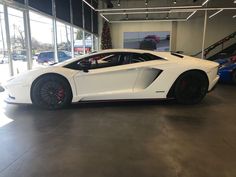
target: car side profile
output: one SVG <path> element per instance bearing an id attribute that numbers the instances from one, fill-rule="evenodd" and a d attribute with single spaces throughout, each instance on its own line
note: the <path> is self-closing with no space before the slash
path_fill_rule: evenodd
<path id="1" fill-rule="evenodd" d="M 166 52 L 157 52 L 142 50 L 120 49 L 113 49 L 82 56 L 80 58 L 68 60 L 61 63 L 36 70 L 32 70 L 17 76 L 8 81 L 4 86 L 7 93 L 6 102 L 11 103 L 26 103 L 49 109 L 58 109 L 66 107 L 71 103 L 89 101 L 112 100 L 163 99 L 174 98 L 180 103 L 185 104 L 195 104 L 200 102 L 205 96 L 207 92 L 212 90 L 219 78 L 217 74 L 219 64 L 214 62 L 199 59 L 174 53 Z"/>

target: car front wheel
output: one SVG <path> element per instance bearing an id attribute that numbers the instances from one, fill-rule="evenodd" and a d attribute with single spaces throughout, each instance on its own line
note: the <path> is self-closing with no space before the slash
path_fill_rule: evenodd
<path id="1" fill-rule="evenodd" d="M 208 79 L 206 75 L 205 74 L 198 71 L 190 71 L 183 74 L 177 79 L 175 87 L 175 97 L 179 103 L 184 104 L 195 104 L 200 102 L 205 96 L 208 90 Z"/>
<path id="2" fill-rule="evenodd" d="M 48 75 L 50 76 L 45 76 L 41 78 L 39 78 L 33 86 L 31 93 L 31 96 L 33 104 L 42 108 L 49 109 L 59 109 L 64 108 L 70 104 L 72 99 L 72 95 L 71 88 L 67 80 L 61 77 L 55 75 Z"/>

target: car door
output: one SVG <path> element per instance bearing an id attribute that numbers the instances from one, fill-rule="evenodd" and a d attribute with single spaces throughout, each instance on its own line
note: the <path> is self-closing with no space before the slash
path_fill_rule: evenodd
<path id="1" fill-rule="evenodd" d="M 93 55 L 92 57 L 87 57 L 79 62 L 86 62 L 90 64 L 90 68 L 88 72 L 80 71 L 76 74 L 74 78 L 76 82 L 77 91 L 79 96 L 83 97 L 85 99 L 89 99 L 89 97 L 96 97 L 101 100 L 104 95 L 120 94 L 127 93 L 132 93 L 135 82 L 138 74 L 138 70 L 136 68 L 135 64 L 124 63 L 124 59 L 121 53 L 108 53 L 104 54 Z"/>

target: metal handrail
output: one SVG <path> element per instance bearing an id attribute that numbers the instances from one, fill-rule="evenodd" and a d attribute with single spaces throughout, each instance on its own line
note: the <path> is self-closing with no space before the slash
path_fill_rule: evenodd
<path id="1" fill-rule="evenodd" d="M 213 50 L 217 47 L 224 44 L 224 43 L 228 41 L 236 36 L 236 32 L 233 32 L 233 33 L 227 36 L 222 39 L 211 45 L 205 49 L 204 50 L 204 54 L 205 58 L 206 56 L 209 52 Z M 199 52 L 191 56 L 196 56 L 202 53 L 202 51 Z"/>

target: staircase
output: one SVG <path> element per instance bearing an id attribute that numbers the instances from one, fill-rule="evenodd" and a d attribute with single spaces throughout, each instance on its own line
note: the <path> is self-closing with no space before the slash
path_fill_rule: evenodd
<path id="1" fill-rule="evenodd" d="M 236 32 L 235 32 L 231 34 L 218 41 L 205 49 L 204 52 L 204 56 L 206 59 L 213 60 L 223 57 L 225 58 L 230 56 L 234 54 L 235 54 L 236 50 Z M 201 51 L 192 56 L 194 56 L 194 57 L 198 56 L 202 53 Z"/>
<path id="2" fill-rule="evenodd" d="M 231 55 L 236 55 L 236 43 L 235 43 L 230 46 L 224 49 L 220 52 L 219 52 L 208 58 L 210 60 L 214 60 L 222 58 L 227 58 L 233 56 Z"/>

